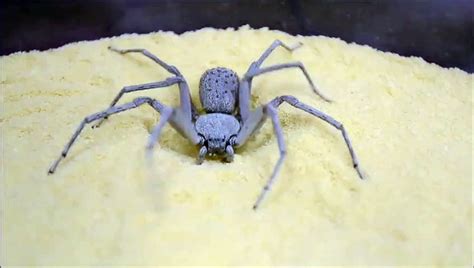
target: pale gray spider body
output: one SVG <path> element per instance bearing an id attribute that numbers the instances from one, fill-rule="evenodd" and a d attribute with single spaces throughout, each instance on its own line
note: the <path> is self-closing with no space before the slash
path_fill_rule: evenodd
<path id="1" fill-rule="evenodd" d="M 353 165 L 361 179 L 363 178 L 359 165 L 350 140 L 343 125 L 328 115 L 312 107 L 301 102 L 293 96 L 279 96 L 268 103 L 251 110 L 250 105 L 250 94 L 252 79 L 257 76 L 270 72 L 288 68 L 298 68 L 302 71 L 313 91 L 327 102 L 331 101 L 320 93 L 313 83 L 307 71 L 301 62 L 296 62 L 273 65 L 268 67 L 261 67 L 262 63 L 271 53 L 274 49 L 280 46 L 290 51 L 300 47 L 301 43 L 291 47 L 286 45 L 277 39 L 261 56 L 258 60 L 252 63 L 247 71 L 240 80 L 235 72 L 227 68 L 219 67 L 208 70 L 202 75 L 199 88 L 200 100 L 204 109 L 205 114 L 199 114 L 191 99 L 188 84 L 177 68 L 167 64 L 160 59 L 144 49 L 128 49 L 124 50 L 108 47 L 114 51 L 122 54 L 131 53 L 140 53 L 154 61 L 173 75 L 163 81 L 124 87 L 115 98 L 107 109 L 84 118 L 56 161 L 51 166 L 48 173 L 52 174 L 60 162 L 66 155 L 86 124 L 98 121 L 93 127 L 97 127 L 110 115 L 138 107 L 144 104 L 148 104 L 161 114 L 160 120 L 151 133 L 147 147 L 147 153 L 151 152 L 160 135 L 161 131 L 165 124 L 169 123 L 184 137 L 200 148 L 197 161 L 200 165 L 207 155 L 222 155 L 227 162 L 233 161 L 234 148 L 241 146 L 260 128 L 267 118 L 271 119 L 277 139 L 280 155 L 271 175 L 253 206 L 256 210 L 269 191 L 275 180 L 286 156 L 286 147 L 276 108 L 284 102 L 315 116 L 325 121 L 340 130 L 349 150 Z M 154 99 L 147 97 L 139 97 L 130 102 L 120 105 L 116 105 L 119 100 L 125 93 L 150 89 L 168 87 L 177 84 L 179 88 L 180 94 L 180 107 L 169 107 Z"/>

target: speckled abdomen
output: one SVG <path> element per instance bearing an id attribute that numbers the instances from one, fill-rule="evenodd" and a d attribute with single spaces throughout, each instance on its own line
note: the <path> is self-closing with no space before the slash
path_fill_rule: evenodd
<path id="1" fill-rule="evenodd" d="M 235 72 L 227 68 L 221 67 L 216 67 L 218 68 L 209 69 L 202 75 L 199 86 L 200 100 L 204 108 L 207 113 L 224 113 L 229 114 L 233 113 L 237 106 L 239 83 L 239 78 Z"/>

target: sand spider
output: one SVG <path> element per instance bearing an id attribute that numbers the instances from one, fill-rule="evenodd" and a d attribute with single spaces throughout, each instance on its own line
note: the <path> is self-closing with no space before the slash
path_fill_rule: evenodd
<path id="1" fill-rule="evenodd" d="M 191 99 L 188 85 L 185 79 L 177 68 L 166 63 L 145 49 L 119 49 L 108 47 L 113 51 L 123 54 L 130 53 L 140 53 L 154 61 L 173 75 L 162 81 L 124 87 L 114 99 L 108 109 L 85 117 L 79 125 L 57 160 L 53 163 L 48 172 L 52 175 L 60 162 L 67 154 L 86 124 L 97 121 L 93 127 L 97 127 L 107 118 L 111 115 L 135 108 L 147 103 L 161 114 L 160 121 L 153 129 L 146 148 L 147 152 L 151 152 L 160 135 L 161 130 L 166 123 L 170 123 L 179 133 L 200 148 L 197 159 L 198 164 L 202 163 L 207 155 L 222 155 L 227 163 L 233 160 L 234 148 L 243 145 L 261 126 L 267 118 L 271 119 L 278 144 L 280 156 L 271 175 L 252 208 L 257 209 L 276 179 L 286 155 L 286 147 L 277 111 L 278 107 L 284 102 L 321 119 L 340 130 L 349 150 L 353 165 L 361 179 L 363 178 L 359 165 L 350 140 L 344 126 L 330 116 L 308 105 L 289 95 L 279 96 L 251 111 L 250 100 L 252 78 L 270 72 L 290 68 L 299 68 L 306 78 L 312 90 L 324 100 L 330 102 L 314 85 L 304 65 L 300 62 L 284 63 L 261 68 L 262 63 L 276 48 L 281 46 L 291 52 L 302 45 L 301 42 L 293 46 L 288 46 L 277 39 L 264 52 L 258 60 L 252 63 L 241 79 L 231 69 L 219 67 L 205 71 L 201 78 L 199 88 L 200 100 L 204 109 L 204 114 L 199 114 Z M 119 100 L 125 93 L 167 87 L 175 84 L 179 86 L 180 96 L 180 106 L 174 108 L 164 105 L 158 100 L 147 97 L 139 97 L 128 103 L 116 105 Z"/>

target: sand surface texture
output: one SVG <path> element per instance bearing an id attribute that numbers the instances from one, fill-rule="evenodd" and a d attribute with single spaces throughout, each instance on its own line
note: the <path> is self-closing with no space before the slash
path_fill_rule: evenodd
<path id="1" fill-rule="evenodd" d="M 281 32 L 243 28 L 236 30 L 205 29 L 180 35 L 165 33 L 134 35 L 73 44 L 46 52 L 19 53 L 0 58 L 2 153 L 2 264 L 87 265 L 177 264 L 346 265 L 352 264 L 435 265 L 469 264 L 471 256 L 472 212 L 472 106 L 473 76 L 457 69 L 445 69 L 417 58 L 408 58 L 331 38 L 291 36 Z M 238 151 L 232 164 L 212 159 L 196 166 L 197 149 L 168 125 L 164 130 L 150 167 L 145 160 L 145 143 L 160 114 L 145 106 L 113 116 L 98 129 L 87 127 L 54 175 L 48 176 L 47 170 L 84 117 L 104 109 L 123 86 L 162 80 L 170 75 L 158 65 L 138 54 L 121 55 L 108 50 L 109 45 L 124 48 L 145 48 L 181 70 L 188 82 L 194 102 L 199 105 L 198 87 L 201 74 L 208 68 L 225 65 L 243 76 L 249 65 L 277 38 L 289 44 L 301 41 L 305 45 L 292 53 L 279 48 L 269 57 L 264 66 L 292 61 L 302 61 L 321 90 L 336 102 L 326 103 L 311 91 L 301 72 L 295 69 L 268 74 L 254 80 L 251 104 L 255 107 L 279 95 L 291 94 L 344 123 L 368 180 L 361 181 L 352 167 L 349 154 L 339 131 L 324 122 L 285 104 L 278 109 L 289 154 L 274 187 L 258 211 L 250 209 L 278 159 L 278 148 L 270 121 Z M 129 101 L 138 96 L 152 96 L 173 107 L 179 103 L 178 88 L 174 87 L 129 94 L 120 103 Z"/>

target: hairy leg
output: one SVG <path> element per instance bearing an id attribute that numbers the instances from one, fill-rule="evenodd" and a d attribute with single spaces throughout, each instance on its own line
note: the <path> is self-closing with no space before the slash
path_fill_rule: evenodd
<path id="1" fill-rule="evenodd" d="M 269 116 L 272 121 L 273 125 L 275 134 L 277 138 L 279 148 L 280 156 L 277 162 L 269 179 L 262 190 L 257 200 L 254 204 L 253 209 L 256 210 L 272 186 L 277 177 L 282 164 L 286 156 L 286 146 L 284 141 L 283 134 L 276 109 L 270 102 L 269 104 L 259 107 L 250 113 L 249 117 L 244 121 L 240 131 L 232 143 L 237 147 L 242 146 L 248 139 L 251 135 L 255 134 L 257 130 L 261 127 Z"/>
<path id="2" fill-rule="evenodd" d="M 243 79 L 243 80 L 247 79 L 251 79 L 255 77 L 266 73 L 280 70 L 290 68 L 298 68 L 302 71 L 310 86 L 314 93 L 315 93 L 319 96 L 324 100 L 328 102 L 331 102 L 331 100 L 323 95 L 317 88 L 314 84 L 305 67 L 301 62 L 290 62 L 292 63 L 287 63 L 274 65 L 262 68 L 257 69 L 251 72 L 246 73 Z"/>
<path id="3" fill-rule="evenodd" d="M 240 84 L 239 95 L 239 113 L 244 120 L 249 116 L 250 112 L 250 107 L 249 103 L 250 99 L 250 92 L 252 84 L 252 76 L 246 80 L 242 80 Z M 291 52 L 296 49 L 300 47 L 303 43 L 297 43 L 291 46 L 285 44 L 279 40 L 275 40 L 262 54 L 259 59 L 251 63 L 246 73 L 252 73 L 259 69 L 262 64 L 270 55 L 274 50 L 280 46 Z"/>
<path id="4" fill-rule="evenodd" d="M 234 150 L 232 146 L 231 145 L 227 145 L 226 148 L 226 155 L 224 160 L 229 163 L 233 162 L 234 156 Z"/>
<path id="5" fill-rule="evenodd" d="M 265 185 L 253 207 L 254 209 L 258 208 L 260 204 L 275 182 L 286 155 L 286 148 L 281 127 L 277 113 L 277 109 L 284 101 L 295 107 L 311 114 L 327 122 L 341 131 L 352 159 L 353 165 L 361 179 L 364 178 L 359 166 L 358 159 L 353 149 L 352 144 L 346 131 L 343 125 L 331 117 L 316 109 L 301 102 L 294 97 L 290 96 L 281 96 L 274 99 L 266 105 L 261 106 L 250 113 L 248 117 L 243 123 L 241 129 L 233 143 L 237 147 L 242 146 L 248 139 L 252 135 L 260 128 L 265 121 L 267 117 L 271 118 L 274 127 L 274 131 L 277 138 L 280 154 L 280 156 L 269 179 Z"/>
<path id="6" fill-rule="evenodd" d="M 255 210 L 260 206 L 260 204 L 273 185 L 278 175 L 284 160 L 286 156 L 286 145 L 284 141 L 284 138 L 282 130 L 276 108 L 271 105 L 265 105 L 265 115 L 271 118 L 273 124 L 274 132 L 276 136 L 278 144 L 280 156 L 276 164 L 270 177 L 267 181 L 255 203 L 252 208 Z"/>
<path id="7" fill-rule="evenodd" d="M 47 173 L 51 174 L 54 173 L 60 161 L 66 157 L 70 149 L 83 129 L 84 129 L 85 125 L 110 115 L 136 108 L 144 104 L 148 104 L 158 111 L 163 112 L 167 110 L 171 110 L 171 108 L 167 107 L 156 100 L 146 97 L 141 97 L 135 99 L 131 102 L 109 108 L 105 110 L 88 116 L 84 118 L 62 151 L 61 155 L 57 159 L 51 166 Z"/>
<path id="8" fill-rule="evenodd" d="M 302 46 L 302 45 L 301 41 L 291 46 L 289 46 L 277 39 L 266 49 L 257 61 L 253 62 L 249 68 L 249 72 L 252 69 L 260 68 L 260 67 L 265 59 L 266 60 L 269 56 L 276 48 L 280 46 L 291 52 Z"/>
<path id="9" fill-rule="evenodd" d="M 244 120 L 242 120 L 242 124 L 239 133 L 238 133 L 234 142 L 236 146 L 240 146 L 244 144 L 248 139 L 251 135 L 252 135 L 262 126 L 265 121 L 266 117 L 264 115 L 264 107 L 260 106 L 250 113 L 248 117 Z"/>
<path id="10" fill-rule="evenodd" d="M 250 114 L 250 105 L 251 83 L 252 79 L 257 76 L 267 73 L 280 70 L 291 68 L 298 68 L 301 70 L 309 84 L 314 93 L 316 94 L 324 100 L 328 102 L 332 102 L 329 98 L 322 94 L 314 84 L 305 67 L 301 62 L 293 62 L 287 63 L 279 64 L 261 68 L 251 66 L 240 81 L 239 94 L 239 114 L 244 121 Z"/>
<path id="11" fill-rule="evenodd" d="M 336 128 L 341 131 L 342 135 L 347 146 L 352 159 L 353 165 L 361 179 L 365 179 L 360 169 L 359 162 L 357 157 L 355 153 L 350 139 L 347 132 L 344 127 L 342 123 L 339 122 L 330 116 L 320 111 L 315 108 L 301 102 L 296 98 L 292 96 L 281 96 L 274 99 L 269 103 L 276 108 L 284 102 L 286 102 L 294 107 L 304 111 L 317 117 L 325 121 Z"/>
<path id="12" fill-rule="evenodd" d="M 197 159 L 197 163 L 198 165 L 202 164 L 207 154 L 208 150 L 206 146 L 202 146 L 199 151 L 198 157 Z"/>
<path id="13" fill-rule="evenodd" d="M 121 97 L 126 93 L 145 90 L 159 88 L 167 87 L 181 82 L 185 80 L 179 77 L 170 77 L 163 81 L 143 84 L 130 86 L 127 86 L 121 89 L 117 96 L 115 97 L 109 106 L 109 108 L 114 107 Z M 100 126 L 104 120 L 108 118 L 108 116 L 107 116 L 103 118 L 102 118 L 95 124 L 91 127 L 95 128 Z"/>
<path id="14" fill-rule="evenodd" d="M 158 64 L 163 68 L 172 74 L 176 75 L 177 76 L 181 76 L 181 74 L 178 69 L 174 66 L 170 65 L 166 63 L 156 56 L 151 53 L 147 50 L 138 48 L 139 49 L 119 49 L 112 46 L 107 47 L 113 51 L 122 54 L 133 53 L 137 53 L 141 54 L 157 63 Z"/>
<path id="15" fill-rule="evenodd" d="M 158 123 L 153 129 L 151 134 L 150 135 L 147 146 L 146 145 L 147 154 L 150 155 L 155 144 L 157 143 L 163 128 L 169 120 L 171 118 L 173 111 L 172 109 L 166 109 L 161 112 L 161 115 L 160 120 Z"/>
<path id="16" fill-rule="evenodd" d="M 145 49 L 120 49 L 109 46 L 109 49 L 115 52 L 122 54 L 133 53 L 137 53 L 141 54 L 157 63 L 163 68 L 172 74 L 176 76 L 174 78 L 179 81 L 173 82 L 178 84 L 180 92 L 180 105 L 179 109 L 190 119 L 197 117 L 198 113 L 196 108 L 192 101 L 188 85 L 185 79 L 180 72 L 175 66 L 167 64 L 159 58 L 151 53 Z M 174 77 L 166 79 L 174 79 L 173 78 Z M 117 99 L 115 103 L 119 100 Z"/>

